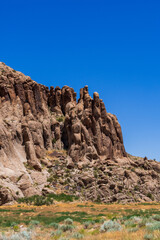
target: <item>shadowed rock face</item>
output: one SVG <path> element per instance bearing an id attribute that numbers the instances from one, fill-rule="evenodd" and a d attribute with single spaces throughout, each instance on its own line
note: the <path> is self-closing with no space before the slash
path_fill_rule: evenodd
<path id="1" fill-rule="evenodd" d="M 124 179 L 132 178 L 131 182 L 134 180 L 133 173 L 122 171 L 118 172 L 114 171 L 110 178 L 110 182 L 107 177 L 100 179 L 105 174 L 100 175 L 98 180 L 93 176 L 94 168 L 108 172 L 105 166 L 117 166 L 117 160 L 128 169 L 131 165 L 124 148 L 121 128 L 115 115 L 107 113 L 103 101 L 99 98 L 99 94 L 95 92 L 92 99 L 88 92 L 88 87 L 86 86 L 80 90 L 80 97 L 77 103 L 76 94 L 72 88 L 65 86 L 61 89 L 58 87 L 53 87 L 49 88 L 34 81 L 20 72 L 16 71 L 0 62 L 0 185 L 4 187 L 0 189 L 0 204 L 11 201 L 20 197 L 41 194 L 48 191 L 45 186 L 48 184 L 47 179 L 50 175 L 47 169 L 59 169 L 54 165 L 53 161 L 55 157 L 59 159 L 63 165 L 62 171 L 66 168 L 73 169 L 71 180 L 75 184 L 81 188 L 83 184 L 87 186 L 86 196 L 90 199 L 94 196 L 98 196 L 104 201 L 112 201 L 112 199 L 126 199 L 126 196 L 114 197 L 115 193 L 116 185 L 112 176 L 117 175 L 123 172 L 119 177 L 122 181 L 120 186 L 125 186 Z M 65 150 L 68 154 L 64 156 L 46 156 L 49 151 L 62 151 Z M 154 162 L 152 168 L 153 168 L 157 179 L 155 185 L 159 183 L 158 173 L 159 169 L 159 164 Z M 82 171 L 87 165 L 90 169 L 85 175 L 76 171 Z M 62 176 L 64 172 L 56 172 L 57 176 Z M 131 163 L 137 167 L 137 163 Z M 50 186 L 55 187 L 53 182 Z M 126 184 L 130 183 L 126 179 Z M 159 195 L 155 196 L 159 199 Z M 144 196 L 141 197 L 144 201 Z"/>

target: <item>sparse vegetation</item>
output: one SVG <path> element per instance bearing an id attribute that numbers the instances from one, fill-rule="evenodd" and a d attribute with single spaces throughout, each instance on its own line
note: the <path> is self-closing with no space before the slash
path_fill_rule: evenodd
<path id="1" fill-rule="evenodd" d="M 40 206 L 45 205 L 49 205 L 53 204 L 53 198 L 50 196 L 42 196 L 36 195 L 31 197 L 25 198 L 19 198 L 18 201 L 20 203 L 26 203 L 31 205 Z"/>
<path id="2" fill-rule="evenodd" d="M 122 227 L 119 223 L 115 221 L 110 220 L 103 223 L 103 224 L 100 228 L 100 232 L 108 232 L 115 231 L 119 231 L 123 228 Z"/>
<path id="3" fill-rule="evenodd" d="M 20 203 L 27 203 L 29 205 L 41 206 L 44 205 L 49 205 L 53 204 L 54 199 L 55 200 L 58 201 L 69 202 L 73 202 L 74 200 L 78 200 L 78 197 L 73 195 L 67 195 L 63 193 L 59 194 L 49 194 L 45 196 L 41 196 L 37 195 L 31 197 L 19 198 L 18 201 Z"/>
<path id="4" fill-rule="evenodd" d="M 52 140 L 52 141 L 53 146 L 56 142 L 56 139 L 54 137 Z"/>
<path id="5" fill-rule="evenodd" d="M 151 199 L 153 202 L 154 200 L 154 199 L 153 195 L 149 192 L 147 195 L 147 197 Z"/>
<path id="6" fill-rule="evenodd" d="M 49 224 L 49 227 L 53 227 L 54 229 L 58 229 L 59 228 L 59 224 L 55 222 L 53 222 Z"/>
<path id="7" fill-rule="evenodd" d="M 56 119 L 58 122 L 64 122 L 65 118 L 64 116 L 57 116 Z"/>
<path id="8" fill-rule="evenodd" d="M 154 238 L 153 234 L 145 234 L 144 237 L 145 240 L 152 240 Z"/>
<path id="9" fill-rule="evenodd" d="M 74 202 L 60 202 L 56 204 L 48 206 L 36 206 L 31 208 L 29 205 L 24 205 L 25 201 L 20 204 L 22 205 L 1 207 L 0 210 L 0 226 L 1 232 L 4 232 L 3 237 L 0 236 L 3 240 L 15 239 L 26 240 L 36 239 L 41 240 L 47 240 L 52 239 L 56 240 L 65 239 L 79 239 L 94 240 L 98 239 L 131 240 L 156 240 L 160 239 L 160 215 L 159 204 L 151 205 L 146 203 L 144 204 L 137 204 L 125 205 L 111 204 L 106 208 L 104 204 L 91 204 L 84 203 L 82 204 Z M 56 195 L 57 199 L 62 199 L 63 195 Z M 83 211 L 76 210 L 83 205 Z"/>
<path id="10" fill-rule="evenodd" d="M 66 224 L 72 225 L 73 224 L 73 220 L 70 218 L 66 218 L 68 219 L 65 219 L 64 223 L 65 221 L 65 225 Z"/>
<path id="11" fill-rule="evenodd" d="M 84 237 L 84 235 L 78 232 L 75 232 L 72 236 L 73 238 L 78 239 L 83 239 Z"/>

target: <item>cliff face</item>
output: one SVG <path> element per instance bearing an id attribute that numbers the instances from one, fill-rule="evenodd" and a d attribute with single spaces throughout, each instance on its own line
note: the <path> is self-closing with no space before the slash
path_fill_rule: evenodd
<path id="1" fill-rule="evenodd" d="M 124 149 L 121 128 L 115 116 L 107 113 L 103 101 L 99 97 L 98 93 L 94 93 L 93 100 L 89 95 L 87 86 L 80 90 L 80 99 L 76 103 L 76 94 L 72 88 L 65 86 L 61 89 L 57 86 L 55 89 L 51 86 L 50 90 L 46 87 L 35 82 L 21 73 L 17 72 L 1 63 L 0 88 L 0 93 L 1 101 L 0 105 L 1 117 L 1 128 L 0 139 L 2 144 L 1 149 L 1 154 L 6 162 L 11 158 L 8 154 L 17 155 L 17 145 L 21 148 L 25 149 L 24 154 L 28 162 L 36 169 L 41 169 L 39 158 L 43 157 L 45 150 L 54 148 L 61 149 L 65 148 L 74 162 L 82 161 L 87 158 L 88 160 L 97 159 L 112 159 L 118 157 L 122 157 L 127 156 Z"/>
<path id="2" fill-rule="evenodd" d="M 72 88 L 65 86 L 61 89 L 58 87 L 51 87 L 50 90 L 45 86 L 35 82 L 23 74 L 14 70 L 0 62 L 0 184 L 2 187 L 0 193 L 1 203 L 6 202 L 24 196 L 39 194 L 46 191 L 46 185 L 49 174 L 48 170 L 55 167 L 53 161 L 55 158 L 61 161 L 58 167 L 63 164 L 63 170 L 66 168 L 79 171 L 88 166 L 92 169 L 106 166 L 111 161 L 114 166 L 119 159 L 123 159 L 123 163 L 127 161 L 127 164 L 131 164 L 125 151 L 121 129 L 116 117 L 106 111 L 103 101 L 99 98 L 99 94 L 95 92 L 92 99 L 89 95 L 87 86 L 80 90 L 80 99 L 76 102 L 76 94 Z M 107 190 L 104 194 L 100 193 L 100 198 L 108 196 L 108 200 L 112 192 Z M 91 185 L 88 191 L 93 188 L 94 184 L 90 181 Z M 55 187 L 53 181 L 50 186 Z M 75 179 L 72 175 L 71 180 Z M 78 177 L 80 179 L 83 174 Z M 91 192 L 90 196 L 94 195 Z"/>

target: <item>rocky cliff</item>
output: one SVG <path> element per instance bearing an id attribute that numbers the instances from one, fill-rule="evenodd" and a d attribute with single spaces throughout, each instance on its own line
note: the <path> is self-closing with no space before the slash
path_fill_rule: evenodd
<path id="1" fill-rule="evenodd" d="M 0 204 L 15 200 L 19 197 L 29 196 L 37 194 L 45 194 L 49 192 L 64 191 L 68 193 L 73 193 L 83 198 L 95 200 L 101 200 L 105 202 L 116 201 L 143 201 L 160 200 L 160 164 L 154 161 L 129 156 L 125 151 L 121 129 L 116 117 L 106 111 L 103 101 L 99 98 L 99 94 L 95 92 L 92 99 L 88 92 L 88 87 L 86 86 L 80 90 L 80 97 L 77 102 L 76 94 L 72 88 L 65 86 L 61 89 L 58 87 L 47 87 L 37 83 L 20 72 L 16 71 L 0 62 Z"/>

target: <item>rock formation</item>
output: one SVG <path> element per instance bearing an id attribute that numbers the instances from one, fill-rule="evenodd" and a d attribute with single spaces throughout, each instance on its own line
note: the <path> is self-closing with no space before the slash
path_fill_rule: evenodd
<path id="1" fill-rule="evenodd" d="M 142 159 L 137 160 L 126 153 L 124 148 L 121 128 L 115 115 L 107 113 L 103 101 L 99 98 L 99 94 L 95 92 L 92 99 L 88 92 L 88 87 L 86 86 L 80 90 L 80 97 L 77 103 L 76 94 L 72 88 L 65 86 L 61 89 L 58 87 L 53 87 L 49 88 L 34 81 L 20 72 L 16 71 L 0 62 L 0 187 L 0 204 L 14 200 L 19 197 L 28 196 L 54 191 L 58 188 L 62 191 L 74 192 L 83 198 L 83 196 L 88 199 L 100 199 L 105 202 L 122 200 L 134 201 L 160 199 L 159 186 L 160 179 L 159 175 L 160 171 L 160 164 L 150 160 Z M 137 189 L 137 195 L 131 193 L 134 188 Z M 149 198 L 149 192 L 152 192 L 153 197 Z M 71 174 L 66 177 L 65 171 Z M 141 191 L 142 185 L 146 188 Z M 48 179 L 53 180 L 48 182 Z"/>

